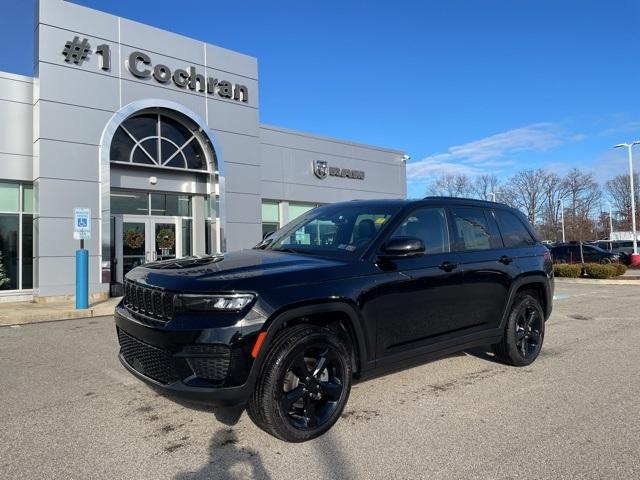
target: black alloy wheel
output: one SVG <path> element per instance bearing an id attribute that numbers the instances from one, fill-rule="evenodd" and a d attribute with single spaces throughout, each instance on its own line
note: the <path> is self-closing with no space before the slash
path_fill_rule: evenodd
<path id="1" fill-rule="evenodd" d="M 255 390 L 248 403 L 247 412 L 256 425 L 277 438 L 290 442 L 302 442 L 324 434 L 339 418 L 349 397 L 352 373 L 351 358 L 351 348 L 346 334 L 335 329 L 310 325 L 298 325 L 282 331 L 274 340 L 265 359 Z"/>
<path id="2" fill-rule="evenodd" d="M 334 348 L 319 345 L 314 347 L 299 349 L 291 361 L 283 380 L 283 388 L 280 394 L 280 402 L 282 410 L 286 413 L 288 420 L 293 427 L 304 430 L 314 429 L 325 424 L 332 417 L 339 405 L 343 392 L 344 379 L 346 374 L 346 366 Z"/>
<path id="3" fill-rule="evenodd" d="M 544 312 L 537 295 L 528 292 L 524 292 L 516 295 L 506 322 L 504 333 L 500 342 L 493 347 L 497 359 L 505 363 L 516 366 L 525 366 L 531 364 L 538 356 L 541 350 L 544 338 L 545 323 Z"/>
<path id="4" fill-rule="evenodd" d="M 538 348 L 541 343 L 542 338 L 541 331 L 541 325 L 544 321 L 541 317 L 537 308 L 530 303 L 526 303 L 519 311 L 519 315 L 515 323 L 516 332 L 515 336 L 516 340 L 516 347 L 524 359 L 528 358 L 537 353 Z"/>

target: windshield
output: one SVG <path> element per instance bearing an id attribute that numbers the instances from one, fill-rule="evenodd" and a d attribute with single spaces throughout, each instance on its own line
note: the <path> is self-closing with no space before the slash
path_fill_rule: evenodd
<path id="1" fill-rule="evenodd" d="M 280 251 L 289 251 L 298 253 L 355 256 L 361 255 L 377 236 L 382 227 L 401 207 L 397 205 L 371 204 L 348 204 L 342 203 L 317 208 L 300 217 L 276 232 L 261 243 L 258 248 Z"/>

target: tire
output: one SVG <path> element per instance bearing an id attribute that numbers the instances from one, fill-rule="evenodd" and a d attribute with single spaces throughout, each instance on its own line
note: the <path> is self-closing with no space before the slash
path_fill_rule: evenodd
<path id="1" fill-rule="evenodd" d="M 607 257 L 603 257 L 600 261 L 601 264 L 610 264 L 612 263 L 611 259 Z"/>
<path id="2" fill-rule="evenodd" d="M 249 400 L 247 410 L 252 421 L 265 432 L 287 442 L 302 442 L 318 437 L 330 429 L 340 417 L 350 395 L 352 371 L 350 345 L 341 335 L 329 328 L 310 325 L 299 325 L 285 330 L 277 336 L 265 360 L 253 394 Z"/>
<path id="3" fill-rule="evenodd" d="M 501 341 L 493 347 L 497 359 L 504 363 L 515 366 L 525 366 L 531 364 L 538 356 L 543 345 L 545 322 L 543 310 L 537 297 L 527 292 L 523 292 L 516 295 L 507 320 Z"/>

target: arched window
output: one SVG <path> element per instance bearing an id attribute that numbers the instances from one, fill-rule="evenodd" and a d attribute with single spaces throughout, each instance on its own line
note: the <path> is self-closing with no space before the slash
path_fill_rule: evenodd
<path id="1" fill-rule="evenodd" d="M 204 171 L 207 170 L 207 158 L 201 141 L 203 137 L 199 133 L 199 127 L 187 118 L 181 118 L 177 115 L 164 113 L 149 112 L 137 114 L 128 118 L 117 128 L 112 140 L 110 150 L 110 162 L 144 165 L 156 167 Z"/>

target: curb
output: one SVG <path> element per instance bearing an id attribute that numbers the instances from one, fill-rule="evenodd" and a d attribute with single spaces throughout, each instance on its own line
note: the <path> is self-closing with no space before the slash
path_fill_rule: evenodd
<path id="1" fill-rule="evenodd" d="M 578 278 L 569 278 L 555 277 L 555 281 L 559 283 L 584 284 L 592 284 L 621 285 L 640 285 L 640 278 L 622 279 L 624 278 L 616 279 L 594 279 L 586 278 L 582 279 Z"/>
<path id="2" fill-rule="evenodd" d="M 70 308 L 66 310 L 57 311 L 29 312 L 13 312 L 7 315 L 0 315 L 0 327 L 41 323 L 59 321 L 106 316 L 113 315 L 116 303 L 112 302 L 104 302 L 88 309 L 77 309 Z"/>

